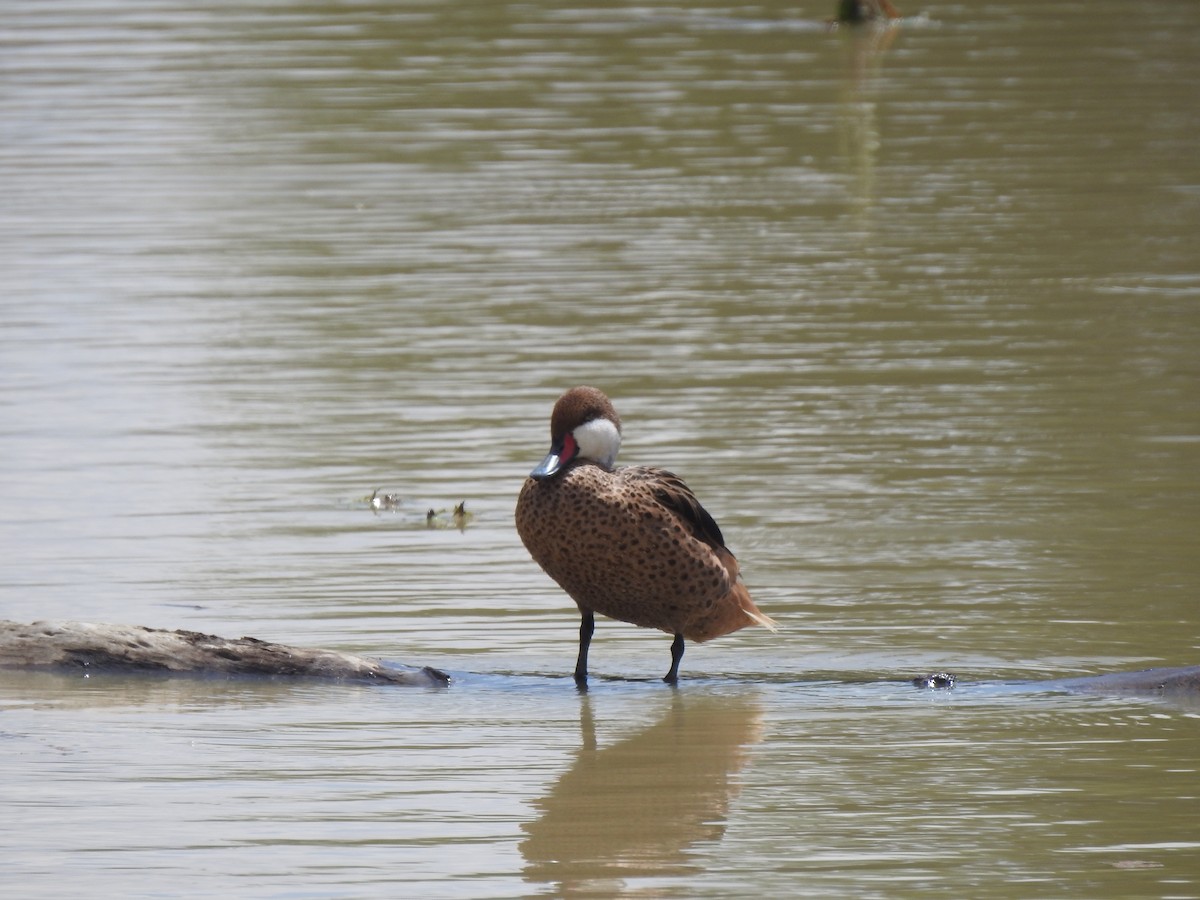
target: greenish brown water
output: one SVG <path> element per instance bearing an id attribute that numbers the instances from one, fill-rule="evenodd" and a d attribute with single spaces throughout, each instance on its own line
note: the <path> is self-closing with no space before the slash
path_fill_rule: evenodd
<path id="1" fill-rule="evenodd" d="M 0 25 L 0 618 L 131 622 L 334 647 L 446 668 L 456 679 L 446 692 L 0 674 L 0 889 L 22 898 L 93 894 L 286 897 L 729 896 L 1200 897 L 1196 710 L 1146 701 L 1057 695 L 1020 684 L 1034 678 L 1200 662 L 1200 90 L 1200 7 L 1189 3 L 1010 3 L 902 7 L 911 17 L 891 32 L 826 32 L 830 5 L 676 6 L 473 2 L 303 4 L 10 2 Z M 519 545 L 511 515 L 520 481 L 546 450 L 548 409 L 563 388 L 582 381 L 605 388 L 625 419 L 624 462 L 663 464 L 684 476 L 720 523 L 759 605 L 785 627 L 778 636 L 751 630 L 688 651 L 678 692 L 661 685 L 669 640 L 616 623 L 599 622 L 587 697 L 572 688 L 576 614 Z M 474 518 L 466 530 L 425 528 L 425 512 L 465 501 Z M 943 668 L 963 679 L 952 694 L 917 692 L 904 679 Z M 372 512 L 363 500 L 377 487 L 403 497 L 399 509 Z"/>

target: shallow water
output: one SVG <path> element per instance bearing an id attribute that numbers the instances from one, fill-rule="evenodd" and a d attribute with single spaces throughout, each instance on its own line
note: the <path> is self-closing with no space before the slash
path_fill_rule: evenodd
<path id="1" fill-rule="evenodd" d="M 1198 662 L 1200 478 L 1200 119 L 1200 7 L 1015 2 L 926 7 L 891 32 L 825 32 L 825 5 L 566 6 L 547 3 L 67 3 L 6 6 L 0 69 L 0 435 L 0 617 L 130 622 L 333 647 L 449 669 L 449 690 L 390 690 L 330 685 L 0 674 L 0 800 L 19 813 L 0 826 L 0 888 L 30 898 L 76 892 L 257 896 L 458 897 L 554 895 L 1199 896 L 1195 709 L 1140 700 L 1067 696 L 1008 681 Z M 577 617 L 520 546 L 510 517 L 520 481 L 545 450 L 550 404 L 578 381 L 604 387 L 625 419 L 624 461 L 665 465 L 684 475 L 721 524 L 760 606 L 784 625 L 689 648 L 677 692 L 656 681 L 669 664 L 666 636 L 599 622 L 587 696 L 570 684 Z M 906 678 L 945 668 L 962 678 L 952 693 L 915 691 Z M 426 513 L 467 501 L 468 527 L 427 528 Z M 377 488 L 403 498 L 398 509 L 372 512 L 365 499 Z"/>

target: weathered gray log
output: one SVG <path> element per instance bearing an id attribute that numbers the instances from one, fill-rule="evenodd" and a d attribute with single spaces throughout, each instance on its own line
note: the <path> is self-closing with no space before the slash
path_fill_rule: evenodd
<path id="1" fill-rule="evenodd" d="M 35 622 L 27 625 L 0 619 L 0 668 L 28 668 L 69 670 L 112 671 L 217 676 L 278 676 L 349 680 L 385 684 L 430 686 L 448 684 L 448 676 L 432 667 L 412 668 L 391 666 L 379 660 L 334 651 L 287 646 L 250 637 L 231 639 L 190 631 L 157 629 L 140 626 L 70 622 Z"/>

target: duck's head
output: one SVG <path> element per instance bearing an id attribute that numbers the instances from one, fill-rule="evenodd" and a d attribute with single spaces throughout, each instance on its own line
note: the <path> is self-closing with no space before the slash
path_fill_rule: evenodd
<path id="1" fill-rule="evenodd" d="M 530 474 L 533 478 L 542 480 L 551 478 L 575 459 L 591 461 L 611 470 L 622 442 L 620 419 L 607 396 L 600 390 L 587 386 L 577 386 L 568 391 L 559 398 L 554 407 L 551 418 L 551 448 L 546 457 Z"/>

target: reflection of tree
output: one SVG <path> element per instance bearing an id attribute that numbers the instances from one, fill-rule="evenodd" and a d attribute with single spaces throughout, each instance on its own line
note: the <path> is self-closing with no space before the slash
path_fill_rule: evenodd
<path id="1" fill-rule="evenodd" d="M 677 695 L 663 719 L 646 730 L 610 746 L 598 749 L 589 697 L 581 695 L 582 746 L 573 767 L 562 776 L 547 795 L 536 803 L 541 816 L 524 827 L 527 837 L 520 847 L 526 861 L 525 875 L 530 881 L 558 883 L 564 896 L 597 889 L 600 880 L 606 892 L 613 891 L 613 882 L 632 877 L 681 875 L 695 869 L 686 851 L 695 843 L 720 839 L 724 832 L 726 811 L 738 788 L 732 776 L 745 765 L 745 747 L 761 739 L 761 712 L 754 697 L 727 696 L 702 698 Z"/>

